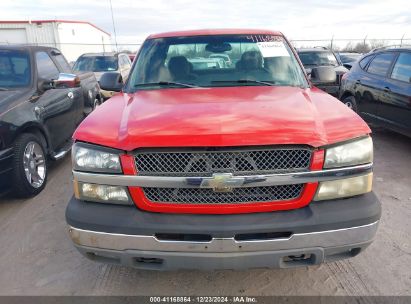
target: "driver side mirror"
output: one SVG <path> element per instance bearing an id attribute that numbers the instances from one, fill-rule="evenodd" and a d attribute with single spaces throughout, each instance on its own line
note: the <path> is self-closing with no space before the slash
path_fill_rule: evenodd
<path id="1" fill-rule="evenodd" d="M 311 70 L 311 80 L 314 85 L 323 84 L 328 84 L 335 83 L 336 81 L 336 73 L 333 67 L 323 66 L 321 67 L 316 67 Z"/>
<path id="2" fill-rule="evenodd" d="M 60 73 L 57 80 L 53 80 L 54 88 L 58 89 L 59 88 L 71 88 L 80 87 L 80 83 L 81 83 L 80 79 L 77 75 L 68 73 Z"/>
<path id="3" fill-rule="evenodd" d="M 63 73 L 59 73 L 58 78 L 54 80 L 52 79 L 39 79 L 38 88 L 42 91 L 53 89 L 68 88 L 72 88 L 79 87 L 81 82 L 79 77 L 77 75 L 73 74 Z"/>
<path id="4" fill-rule="evenodd" d="M 117 72 L 105 72 L 101 77 L 99 81 L 99 86 L 100 84 L 101 89 L 108 91 L 120 92 L 122 90 L 123 84 L 121 74 Z"/>

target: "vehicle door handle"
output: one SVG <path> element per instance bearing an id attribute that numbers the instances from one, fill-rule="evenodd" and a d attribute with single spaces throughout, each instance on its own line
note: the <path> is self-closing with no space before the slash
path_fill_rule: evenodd
<path id="1" fill-rule="evenodd" d="M 388 87 L 384 87 L 384 92 L 388 92 L 386 93 L 391 92 L 390 88 Z"/>

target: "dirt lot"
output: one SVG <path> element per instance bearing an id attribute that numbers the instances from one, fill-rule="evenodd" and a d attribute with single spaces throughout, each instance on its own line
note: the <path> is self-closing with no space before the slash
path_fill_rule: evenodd
<path id="1" fill-rule="evenodd" d="M 64 215 L 66 204 L 72 194 L 71 177 L 71 166 L 69 156 L 57 163 L 53 164 L 46 189 L 37 197 L 26 200 L 17 200 L 4 197 L 0 200 L 0 249 L 1 253 L 0 268 L 0 295 L 200 295 L 378 295 L 411 295 L 411 139 L 383 130 L 376 130 L 374 135 L 375 153 L 374 189 L 383 204 L 383 216 L 376 240 L 364 253 L 350 260 L 341 261 L 314 267 L 297 269 L 205 272 L 186 271 L 182 272 L 151 272 L 94 263 L 82 257 L 74 248 L 66 233 Z"/>

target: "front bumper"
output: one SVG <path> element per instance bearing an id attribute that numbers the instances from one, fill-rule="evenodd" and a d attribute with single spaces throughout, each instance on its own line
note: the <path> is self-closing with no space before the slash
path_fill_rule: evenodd
<path id="1" fill-rule="evenodd" d="M 354 256 L 367 247 L 372 241 L 375 235 L 381 213 L 380 203 L 372 192 L 360 196 L 338 200 L 315 202 L 301 209 L 266 213 L 218 215 L 180 214 L 167 214 L 144 212 L 133 206 L 120 206 L 81 202 L 72 197 L 66 211 L 66 218 L 69 225 L 69 234 L 78 250 L 87 257 L 96 261 L 126 265 L 143 269 L 167 270 L 182 269 L 241 269 L 266 267 L 271 268 L 281 268 L 312 265 Z"/>

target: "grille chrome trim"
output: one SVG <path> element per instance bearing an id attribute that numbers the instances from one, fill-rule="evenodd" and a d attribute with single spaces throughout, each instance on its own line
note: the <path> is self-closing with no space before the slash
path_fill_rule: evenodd
<path id="1" fill-rule="evenodd" d="M 372 172 L 373 163 L 368 164 L 339 168 L 329 169 L 314 171 L 274 174 L 263 175 L 259 176 L 254 175 L 248 176 L 240 176 L 250 181 L 240 186 L 234 184 L 232 188 L 241 187 L 257 187 L 283 185 L 312 183 L 316 182 L 336 180 L 363 175 Z M 118 175 L 108 174 L 89 173 L 85 172 L 73 171 L 74 179 L 80 182 L 98 184 L 117 186 L 143 187 L 166 188 L 200 188 L 201 182 L 205 177 L 183 177 L 161 176 Z M 214 188 L 212 186 L 205 186 L 202 188 Z"/>

